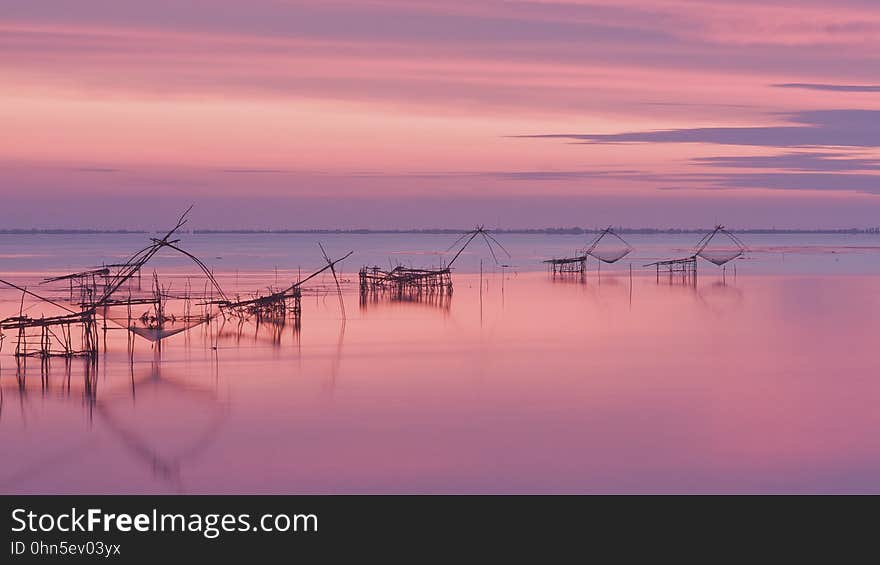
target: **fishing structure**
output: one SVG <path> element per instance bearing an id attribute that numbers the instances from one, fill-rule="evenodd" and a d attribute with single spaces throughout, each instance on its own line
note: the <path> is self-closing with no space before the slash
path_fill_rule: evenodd
<path id="1" fill-rule="evenodd" d="M 586 271 L 587 254 L 582 254 L 573 257 L 557 258 L 548 259 L 543 262 L 548 265 L 549 271 L 554 277 L 560 275 L 576 275 L 583 276 Z"/>
<path id="2" fill-rule="evenodd" d="M 341 296 L 341 287 L 335 269 L 336 265 L 353 254 L 353 251 L 335 260 L 330 259 L 321 247 L 327 265 L 306 277 L 279 291 L 240 300 L 232 301 L 226 298 L 209 302 L 218 306 L 222 312 L 243 320 L 254 318 L 258 323 L 267 322 L 283 325 L 288 318 L 292 316 L 296 327 L 299 327 L 302 309 L 301 304 L 303 292 L 303 285 L 327 270 L 331 271 L 338 291 Z M 341 303 L 343 311 L 345 303 Z"/>
<path id="3" fill-rule="evenodd" d="M 133 352 L 135 335 L 161 346 L 162 340 L 208 322 L 219 316 L 283 325 L 292 318 L 295 330 L 300 328 L 303 285 L 328 269 L 332 272 L 341 301 L 341 290 L 334 266 L 353 253 L 332 261 L 321 247 L 327 265 L 284 289 L 263 294 L 256 293 L 244 299 L 229 297 L 207 265 L 197 257 L 179 246 L 180 240 L 173 237 L 186 223 L 192 205 L 178 219 L 176 225 L 161 238 L 151 238 L 151 244 L 133 254 L 123 263 L 43 279 L 39 284 L 64 283 L 69 305 L 0 278 L 0 283 L 23 293 L 18 315 L 0 320 L 0 341 L 5 331 L 15 334 L 15 358 L 37 357 L 46 360 L 52 357 L 84 357 L 96 361 L 100 343 L 106 344 L 107 332 L 112 329 L 126 329 L 129 336 L 129 351 Z M 196 292 L 188 286 L 180 292 L 172 292 L 170 286 L 163 285 L 155 271 L 149 292 L 141 292 L 141 278 L 143 269 L 157 253 L 165 249 L 183 255 L 195 264 L 206 278 L 204 291 Z M 37 299 L 37 304 L 54 308 L 55 312 L 33 316 L 25 312 L 25 296 Z"/>
<path id="4" fill-rule="evenodd" d="M 7 281 L 0 279 L 0 283 L 23 292 L 18 315 L 0 320 L 0 333 L 4 330 L 14 332 L 16 336 L 14 356 L 18 358 L 31 357 L 39 357 L 46 359 L 53 357 L 96 357 L 99 337 L 96 320 L 96 309 L 92 307 L 84 307 L 78 311 Z M 33 317 L 24 313 L 24 296 L 30 296 L 57 308 L 65 313 Z"/>
<path id="5" fill-rule="evenodd" d="M 723 266 L 727 263 L 741 256 L 747 251 L 747 247 L 733 234 L 725 229 L 723 225 L 716 225 L 714 229 L 702 237 L 694 249 L 693 254 L 683 258 L 663 260 L 647 264 L 645 267 L 655 267 L 657 281 L 659 284 L 661 272 L 668 275 L 669 283 L 680 280 L 684 284 L 696 285 L 697 275 L 697 257 L 702 258 L 718 266 Z M 717 245 L 718 240 L 724 240 L 729 241 L 728 245 Z"/>
<path id="6" fill-rule="evenodd" d="M 555 258 L 544 261 L 553 276 L 574 274 L 583 276 L 586 270 L 587 258 L 591 256 L 604 263 L 612 264 L 622 259 L 632 251 L 633 247 L 609 226 L 600 232 L 594 239 L 589 246 L 576 256 L 564 258 Z M 612 241 L 612 245 L 608 245 L 607 241 Z M 618 242 L 618 246 L 613 245 Z"/>
<path id="7" fill-rule="evenodd" d="M 69 301 L 73 302 L 77 300 L 84 301 L 88 295 L 93 293 L 95 289 L 99 286 L 98 281 L 106 281 L 110 274 L 110 269 L 106 267 L 102 267 L 96 269 L 47 278 L 43 279 L 39 284 L 44 284 L 62 281 L 67 281 L 69 284 Z"/>
<path id="8" fill-rule="evenodd" d="M 359 287 L 362 304 L 368 302 L 367 296 L 382 294 L 401 301 L 424 295 L 451 295 L 453 290 L 452 269 L 455 262 L 469 245 L 479 236 L 483 239 L 496 263 L 498 259 L 494 246 L 496 246 L 510 258 L 510 255 L 500 242 L 495 239 L 483 226 L 479 226 L 461 236 L 446 250 L 450 251 L 461 244 L 456 253 L 448 263 L 437 268 L 416 268 L 399 265 L 387 270 L 377 266 L 363 266 L 359 272 Z"/>
<path id="9" fill-rule="evenodd" d="M 732 233 L 728 231 L 721 225 L 717 225 L 712 231 L 708 233 L 698 242 L 695 255 L 700 257 L 718 266 L 722 266 L 731 261 L 741 256 L 747 251 L 747 247 Z M 732 245 L 711 248 L 710 245 L 715 238 L 720 236 L 725 237 Z"/>

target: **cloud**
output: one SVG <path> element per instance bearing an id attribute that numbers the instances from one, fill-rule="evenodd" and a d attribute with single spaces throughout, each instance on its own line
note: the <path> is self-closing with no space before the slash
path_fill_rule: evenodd
<path id="1" fill-rule="evenodd" d="M 229 168 L 227 169 L 222 169 L 221 172 L 231 174 L 282 174 L 292 172 L 287 170 L 279 169 L 255 168 Z"/>
<path id="2" fill-rule="evenodd" d="M 440 172 L 428 174 L 411 174 L 373 173 L 369 176 L 388 179 L 425 178 L 482 178 L 503 181 L 535 181 L 546 182 L 603 179 L 610 181 L 628 181 L 653 185 L 662 190 L 684 190 L 755 189 L 777 190 L 846 191 L 867 194 L 880 194 L 880 175 L 839 172 L 835 171 L 880 170 L 880 160 L 865 158 L 844 158 L 848 154 L 828 153 L 791 153 L 777 156 L 712 157 L 692 159 L 695 164 L 717 167 L 778 169 L 774 171 L 752 173 L 730 172 L 707 173 L 702 172 L 659 173 L 627 169 L 498 171 L 472 172 Z"/>
<path id="3" fill-rule="evenodd" d="M 818 173 L 743 173 L 717 176 L 711 185 L 717 188 L 752 188 L 782 190 L 844 191 L 857 192 L 869 194 L 880 194 L 880 175 L 862 174 Z"/>
<path id="4" fill-rule="evenodd" d="M 880 147 L 880 110 L 838 109 L 834 110 L 813 110 L 781 114 L 788 122 L 799 125 L 781 126 L 732 127 L 717 127 L 628 132 L 613 134 L 595 134 L 559 133 L 515 136 L 525 138 L 552 138 L 573 140 L 585 143 L 603 144 L 628 142 L 647 143 L 701 143 L 727 145 L 778 147 Z"/>
<path id="5" fill-rule="evenodd" d="M 490 2 L 483 6 L 470 7 L 463 1 L 456 9 L 428 2 L 404 2 L 394 3 L 335 0 L 298 0 L 285 2 L 259 0 L 243 3 L 237 0 L 212 0 L 212 10 L 207 10 L 199 3 L 158 0 L 149 4 L 132 1 L 107 2 L 102 0 L 33 0 L 4 7 L 3 18 L 11 21 L 51 23 L 62 26 L 82 26 L 129 27 L 174 30 L 195 33 L 241 33 L 267 37 L 315 37 L 338 40 L 472 42 L 582 40 L 585 35 L 593 39 L 605 39 L 634 43 L 671 41 L 674 29 L 656 25 L 657 17 L 651 11 L 613 7 L 600 10 L 594 7 L 554 5 L 537 6 L 526 3 Z"/>
<path id="6" fill-rule="evenodd" d="M 688 84 L 686 96 L 701 101 L 700 91 L 710 91 L 712 102 L 719 102 L 714 85 L 735 78 L 739 87 L 730 92 L 732 103 L 715 106 L 730 109 L 748 107 L 741 100 L 765 103 L 767 76 L 835 77 L 837 81 L 870 81 L 880 36 L 857 32 L 853 49 L 828 49 L 826 40 L 851 41 L 849 28 L 834 28 L 844 21 L 879 19 L 869 8 L 845 15 L 843 5 L 831 10 L 809 10 L 802 5 L 774 8 L 772 17 L 757 17 L 769 8 L 727 0 L 702 4 L 600 0 L 585 2 L 428 1 L 350 0 L 251 1 L 216 0 L 208 11 L 200 3 L 81 0 L 33 0 L 5 5 L 0 25 L 4 55 L 4 83 L 22 82 L 50 88 L 144 94 L 166 98 L 171 95 L 258 96 L 323 96 L 382 100 L 477 101 L 496 106 L 507 102 L 546 110 L 568 108 L 584 111 L 638 103 L 637 98 L 676 100 L 675 85 Z M 782 35 L 769 21 L 791 28 L 817 28 L 823 39 L 817 44 L 769 47 Z M 736 24 L 717 28 L 718 19 Z M 719 40 L 713 29 L 734 41 Z"/>
<path id="7" fill-rule="evenodd" d="M 412 179 L 449 179 L 453 178 L 462 179 L 470 178 L 475 179 L 491 179 L 509 181 L 560 181 L 599 178 L 615 178 L 630 179 L 646 173 L 638 170 L 620 169 L 609 170 L 605 169 L 585 169 L 581 170 L 537 170 L 515 171 L 446 171 L 407 173 L 400 173 L 375 171 L 357 172 L 344 175 L 350 178 Z"/>
<path id="8" fill-rule="evenodd" d="M 680 107 L 691 108 L 695 107 L 718 108 L 754 108 L 758 106 L 751 104 L 734 104 L 712 103 L 700 103 L 678 102 L 652 102 L 642 102 L 638 104 L 650 106 L 671 107 Z"/>
<path id="9" fill-rule="evenodd" d="M 772 86 L 778 88 L 804 89 L 809 90 L 847 92 L 880 92 L 880 85 L 848 85 L 834 84 L 812 83 L 784 83 L 780 84 L 773 84 Z"/>
<path id="10" fill-rule="evenodd" d="M 544 181 L 577 180 L 599 178 L 631 178 L 640 174 L 640 171 L 630 170 L 611 171 L 607 170 L 577 170 L 573 171 L 517 171 L 484 173 L 481 175 L 503 180 L 528 181 Z"/>
<path id="11" fill-rule="evenodd" d="M 808 191 L 829 193 L 838 192 L 846 192 L 870 195 L 880 195 L 880 175 L 848 173 L 776 172 L 763 173 L 724 173 L 710 174 L 696 173 L 686 174 L 654 175 L 643 180 L 658 184 L 656 188 L 661 191 L 680 191 L 684 190 L 709 191 L 745 189 L 753 189 L 775 191 Z"/>
<path id="12" fill-rule="evenodd" d="M 72 170 L 76 172 L 95 173 L 113 173 L 122 172 L 122 170 L 117 168 L 99 167 L 77 167 Z"/>
<path id="13" fill-rule="evenodd" d="M 880 159 L 854 156 L 848 153 L 812 152 L 790 152 L 780 155 L 758 156 L 723 156 L 694 158 L 690 161 L 695 164 L 713 167 L 738 168 L 775 169 L 794 171 L 814 171 L 818 172 L 880 170 Z"/>

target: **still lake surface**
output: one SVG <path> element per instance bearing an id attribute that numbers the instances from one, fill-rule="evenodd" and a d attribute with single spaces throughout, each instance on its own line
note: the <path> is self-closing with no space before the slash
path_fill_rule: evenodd
<path id="1" fill-rule="evenodd" d="M 500 239 L 512 256 L 496 266 L 485 246 L 473 245 L 456 264 L 454 295 L 441 301 L 360 300 L 355 281 L 361 264 L 437 265 L 454 237 L 442 235 L 183 235 L 181 245 L 209 263 L 230 295 L 283 286 L 323 265 L 317 240 L 334 256 L 356 251 L 342 266 L 344 313 L 329 278 L 322 276 L 303 298 L 301 330 L 217 321 L 165 339 L 161 350 L 140 339 L 129 357 L 125 330 L 111 331 L 94 369 L 81 359 L 52 359 L 45 370 L 37 358 L 20 367 L 13 356 L 15 337 L 7 332 L 0 353 L 0 493 L 477 493 L 880 492 L 880 353 L 880 235 L 769 235 L 743 237 L 751 252 L 723 270 L 702 260 L 696 286 L 660 278 L 641 265 L 657 259 L 687 255 L 700 236 L 626 236 L 636 251 L 614 266 L 590 264 L 585 279 L 552 279 L 539 260 L 572 254 L 593 236 L 505 235 Z M 0 277 L 41 293 L 40 278 L 121 261 L 149 243 L 147 234 L 121 235 L 0 235 Z M 144 283 L 153 270 L 174 289 L 199 288 L 198 275 L 184 259 L 163 253 L 145 271 Z M 25 310 L 34 317 L 44 309 L 14 290 L 0 288 L 0 319 Z M 85 392 L 84 375 L 97 372 L 95 394 Z"/>

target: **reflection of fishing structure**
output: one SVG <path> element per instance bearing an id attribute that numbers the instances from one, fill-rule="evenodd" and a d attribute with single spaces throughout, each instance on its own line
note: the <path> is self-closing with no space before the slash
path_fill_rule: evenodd
<path id="1" fill-rule="evenodd" d="M 133 404 L 127 407 L 124 413 L 114 408 L 114 404 L 122 401 L 125 397 L 108 395 L 95 403 L 96 411 L 106 429 L 115 435 L 130 452 L 149 466 L 153 474 L 182 490 L 180 471 L 185 463 L 194 459 L 212 444 L 218 435 L 228 413 L 226 404 L 219 399 L 214 389 L 194 387 L 190 384 L 183 384 L 162 375 L 159 363 L 154 363 L 149 371 L 137 379 L 132 375 L 131 387 Z M 136 425 L 129 425 L 124 421 L 141 410 L 149 415 L 150 403 L 157 402 L 156 416 L 161 417 L 170 401 L 187 404 L 186 413 L 203 420 L 185 429 L 197 432 L 181 439 L 176 449 L 169 445 L 157 447 L 147 439 L 153 430 L 139 430 Z M 143 421 L 153 421 L 153 418 L 142 418 Z"/>
<path id="2" fill-rule="evenodd" d="M 700 257 L 718 266 L 723 266 L 727 263 L 743 255 L 748 248 L 733 234 L 725 229 L 723 225 L 718 225 L 703 237 L 696 246 L 692 255 L 683 258 L 658 261 L 645 265 L 645 267 L 655 267 L 656 271 L 657 283 L 661 281 L 661 273 L 668 276 L 669 284 L 678 283 L 696 286 L 697 276 L 697 258 Z M 726 237 L 727 244 L 719 243 L 719 239 L 723 240 Z"/>
<path id="3" fill-rule="evenodd" d="M 455 262 L 467 247 L 479 236 L 484 240 L 494 260 L 498 262 L 493 244 L 510 257 L 508 251 L 481 225 L 473 230 L 462 235 L 446 250 L 449 251 L 462 243 L 459 249 L 448 263 L 437 268 L 415 268 L 399 265 L 388 270 L 375 266 L 363 266 L 359 272 L 359 286 L 362 304 L 368 295 L 384 294 L 395 300 L 402 301 L 425 295 L 440 294 L 451 295 L 453 288 L 451 272 Z"/>
<path id="4" fill-rule="evenodd" d="M 715 315 L 719 317 L 727 311 L 735 309 L 742 304 L 744 297 L 743 291 L 740 287 L 733 286 L 723 281 L 716 281 L 709 285 L 705 285 L 695 292 L 696 296 L 700 303 Z"/>
<path id="5" fill-rule="evenodd" d="M 190 207 L 179 218 L 176 225 L 161 238 L 151 238 L 152 243 L 134 254 L 125 263 L 45 279 L 39 284 L 64 283 L 68 299 L 79 308 L 75 309 L 0 278 L 0 283 L 23 292 L 19 315 L 0 320 L 0 336 L 4 330 L 17 334 L 15 356 L 19 358 L 34 357 L 42 358 L 83 356 L 96 360 L 99 347 L 99 332 L 103 331 L 105 347 L 108 330 L 113 329 L 108 322 L 129 332 L 129 351 L 133 353 L 135 335 L 161 346 L 162 340 L 208 322 L 219 316 L 283 325 L 291 318 L 296 329 L 300 327 L 303 285 L 328 269 L 332 272 L 338 291 L 339 284 L 334 266 L 350 255 L 332 261 L 323 251 L 327 265 L 286 288 L 264 294 L 257 293 L 245 299 L 228 297 L 211 271 L 201 260 L 178 245 L 180 240 L 171 237 L 186 224 Z M 197 266 L 206 279 L 204 292 L 195 294 L 189 286 L 181 293 L 172 293 L 169 286 L 163 286 L 154 271 L 151 293 L 140 292 L 142 271 L 149 261 L 164 248 L 184 256 Z M 39 304 L 52 306 L 62 312 L 36 317 L 25 314 L 24 301 L 26 296 L 36 298 Z M 194 310 L 193 304 L 201 305 L 201 311 Z"/>
<path id="6" fill-rule="evenodd" d="M 361 293 L 360 298 L 360 306 L 363 311 L 373 306 L 389 303 L 394 304 L 404 304 L 421 305 L 430 308 L 435 308 L 442 311 L 448 312 L 451 307 L 452 297 L 451 293 L 416 293 L 394 292 L 381 293 L 372 292 L 368 293 Z"/>
<path id="7" fill-rule="evenodd" d="M 562 258 L 555 258 L 544 261 L 552 276 L 563 275 L 577 275 L 581 276 L 585 275 L 587 258 L 591 256 L 595 258 L 601 263 L 613 264 L 627 256 L 634 248 L 609 226 L 597 235 L 588 247 L 584 249 L 582 253 L 572 257 Z"/>
<path id="8" fill-rule="evenodd" d="M 150 369 L 139 376 L 132 372 L 130 384 L 130 395 L 104 391 L 99 399 L 97 393 L 95 368 L 91 362 L 83 363 L 82 386 L 71 384 L 74 364 L 66 359 L 63 374 L 50 374 L 45 368 L 41 373 L 39 392 L 43 403 L 48 397 L 65 403 L 80 397 L 88 410 L 89 422 L 98 424 L 139 460 L 146 464 L 154 476 L 173 485 L 177 490 L 182 490 L 181 469 L 185 464 L 195 459 L 216 440 L 228 413 L 227 406 L 212 388 L 186 384 L 162 375 L 159 363 L 152 363 Z M 162 425 L 162 416 L 168 408 L 169 403 L 177 404 L 179 414 L 187 414 L 193 424 L 171 435 L 159 434 L 166 439 L 164 444 L 158 445 L 148 439 L 155 434 L 157 425 Z M 28 398 L 35 390 L 23 372 L 17 372 L 15 387 L 0 387 L 0 398 L 13 398 L 17 395 L 23 419 Z M 42 471 L 43 464 L 21 469 L 0 481 L 0 485 L 27 479 Z M 53 468 L 57 468 L 63 457 L 77 455 L 74 453 L 53 457 Z M 173 425 L 180 428 L 179 419 Z M 8 418 L 3 412 L 0 403 L 0 413 Z"/>
<path id="9" fill-rule="evenodd" d="M 271 322 L 260 322 L 256 320 L 246 320 L 239 318 L 221 319 L 212 337 L 218 346 L 222 342 L 227 342 L 237 346 L 245 342 L 256 344 L 261 343 L 267 344 L 273 347 L 280 347 L 286 330 L 290 327 L 292 339 L 297 340 L 301 329 L 295 322 L 288 325 L 286 320 Z"/>
<path id="10" fill-rule="evenodd" d="M 70 396 L 73 389 L 73 368 L 78 365 L 77 360 L 69 357 L 63 359 L 63 372 L 61 372 L 61 379 L 56 379 L 53 386 L 52 373 L 49 363 L 40 363 L 40 387 L 42 393 L 53 392 L 59 393 L 63 396 Z M 91 412 L 97 393 L 98 375 L 97 368 L 90 358 L 80 359 L 82 370 L 81 390 L 83 403 L 88 406 Z M 15 373 L 16 388 L 21 395 L 25 394 L 30 387 L 27 366 L 19 360 L 16 364 Z M 5 391 L 4 387 L 0 386 L 0 397 Z M 59 374 L 56 369 L 55 376 Z"/>

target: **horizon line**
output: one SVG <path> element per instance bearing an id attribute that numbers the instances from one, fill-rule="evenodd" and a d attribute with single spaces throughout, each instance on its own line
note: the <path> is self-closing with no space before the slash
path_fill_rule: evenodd
<path id="1" fill-rule="evenodd" d="M 188 230 L 180 230 L 181 233 L 208 235 L 215 234 L 341 234 L 359 235 L 382 234 L 459 234 L 468 232 L 473 228 L 324 228 L 302 229 L 276 228 L 195 228 Z M 139 234 L 162 233 L 168 230 L 158 229 L 116 229 L 94 228 L 0 228 L 0 235 L 14 235 L 115 234 Z M 777 228 L 773 227 L 729 229 L 732 233 L 757 234 L 880 234 L 880 226 L 863 228 L 852 227 L 842 228 Z M 591 227 L 572 226 L 566 227 L 522 228 L 496 228 L 489 230 L 495 233 L 557 235 L 573 235 L 599 233 L 608 227 Z M 661 228 L 612 226 L 615 232 L 630 234 L 686 234 L 710 232 L 713 227 L 701 227 Z"/>

